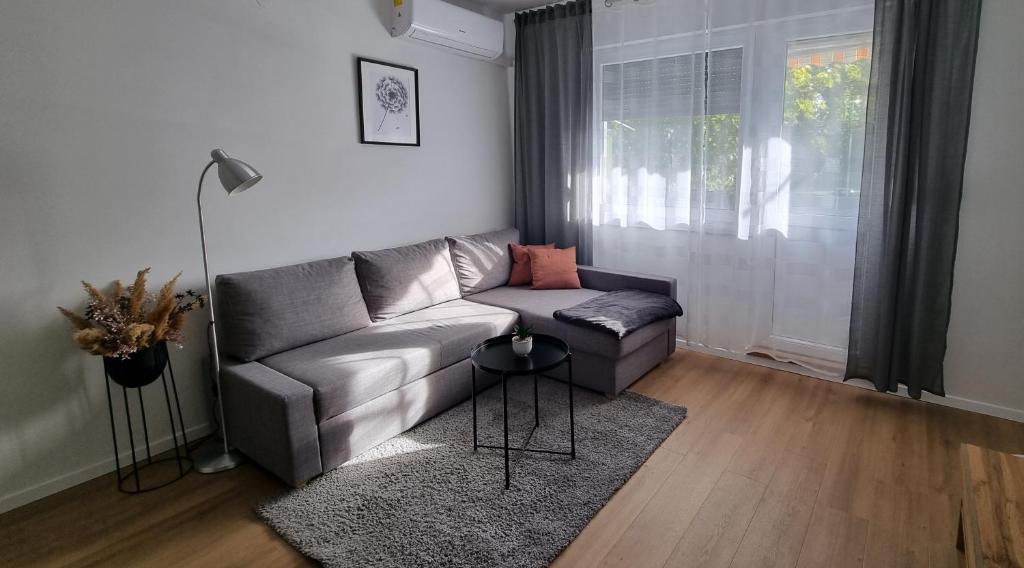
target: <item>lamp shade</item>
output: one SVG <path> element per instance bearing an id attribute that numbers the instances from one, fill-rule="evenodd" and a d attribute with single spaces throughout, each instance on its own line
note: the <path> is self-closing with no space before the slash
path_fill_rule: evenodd
<path id="1" fill-rule="evenodd" d="M 229 195 L 234 195 L 244 191 L 261 180 L 263 176 L 251 166 L 243 161 L 229 157 L 223 150 L 216 149 L 211 152 L 212 158 L 218 167 L 218 176 L 222 185 Z"/>

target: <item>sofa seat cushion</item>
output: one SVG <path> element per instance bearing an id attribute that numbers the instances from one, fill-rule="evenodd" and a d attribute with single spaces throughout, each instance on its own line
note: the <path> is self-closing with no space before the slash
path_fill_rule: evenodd
<path id="1" fill-rule="evenodd" d="M 491 337 L 511 333 L 512 329 L 519 320 L 519 316 L 516 312 L 500 307 L 458 299 L 413 312 L 382 322 L 374 324 L 373 328 L 379 328 L 398 325 L 405 329 L 414 329 L 439 342 L 441 351 L 441 367 L 447 367 L 468 357 L 471 350 L 475 345 Z"/>
<path id="2" fill-rule="evenodd" d="M 260 361 L 264 365 L 311 387 L 314 392 L 314 408 L 319 422 L 351 409 L 440 369 L 440 344 L 416 329 L 370 327 L 271 356 Z"/>
<path id="3" fill-rule="evenodd" d="M 467 300 L 509 309 L 518 313 L 524 325 L 531 326 L 535 332 L 551 335 L 564 339 L 573 350 L 595 354 L 607 358 L 618 358 L 632 352 L 668 330 L 674 322 L 670 320 L 656 322 L 619 339 L 609 334 L 555 320 L 552 314 L 557 310 L 568 308 L 601 295 L 605 292 L 583 288 L 575 289 L 536 290 L 526 286 L 505 286 L 469 296 Z"/>
<path id="4" fill-rule="evenodd" d="M 518 319 L 517 314 L 508 310 L 458 299 L 375 323 L 364 329 L 301 347 L 263 359 L 261 363 L 312 388 L 317 421 L 322 422 L 361 405 L 468 357 L 469 351 L 475 344 L 487 338 L 508 332 Z"/>

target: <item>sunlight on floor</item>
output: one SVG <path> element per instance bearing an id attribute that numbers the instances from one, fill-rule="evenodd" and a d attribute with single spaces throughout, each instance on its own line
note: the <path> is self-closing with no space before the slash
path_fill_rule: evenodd
<path id="1" fill-rule="evenodd" d="M 392 440 L 388 443 L 373 449 L 364 453 L 345 464 L 347 466 L 358 465 L 411 453 L 438 448 L 444 446 L 441 444 L 423 444 L 410 439 L 400 437 Z"/>

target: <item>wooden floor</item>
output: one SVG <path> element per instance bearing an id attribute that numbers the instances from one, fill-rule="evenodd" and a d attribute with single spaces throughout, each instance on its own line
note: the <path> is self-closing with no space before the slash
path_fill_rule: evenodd
<path id="1" fill-rule="evenodd" d="M 957 449 L 962 441 L 1014 453 L 1024 452 L 1024 424 L 1017 423 L 681 350 L 634 387 L 643 394 L 688 405 L 689 416 L 554 563 L 559 568 L 574 566 L 788 566 L 957 566 L 956 523 L 961 488 Z M 0 516 L 0 565 L 209 566 L 304 566 L 307 562 L 254 517 L 252 503 L 283 490 L 280 483 L 250 463 L 234 471 L 211 476 L 193 475 L 161 491 L 134 497 L 117 494 L 110 476 L 98 479 Z"/>

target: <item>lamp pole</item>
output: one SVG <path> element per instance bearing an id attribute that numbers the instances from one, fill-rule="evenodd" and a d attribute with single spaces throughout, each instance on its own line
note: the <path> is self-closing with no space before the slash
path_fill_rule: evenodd
<path id="1" fill-rule="evenodd" d="M 212 159 L 203 170 L 199 179 L 197 194 L 197 204 L 204 270 L 208 294 L 210 316 L 208 326 L 210 334 L 210 342 L 214 387 L 219 417 L 221 444 L 208 450 L 202 449 L 195 454 L 195 469 L 201 473 L 214 473 L 235 468 L 243 461 L 241 454 L 231 449 L 228 442 L 220 376 L 221 371 L 215 317 L 214 289 L 211 281 L 208 260 L 202 204 L 202 192 L 205 175 L 211 167 L 217 164 L 220 180 L 228 195 L 234 195 L 244 191 L 262 179 L 261 175 L 248 164 L 232 158 L 218 148 L 211 152 Z"/>

